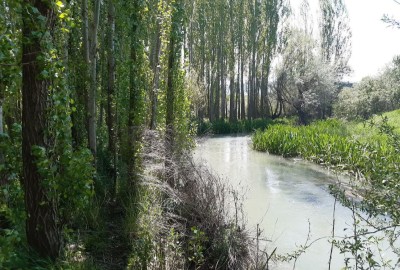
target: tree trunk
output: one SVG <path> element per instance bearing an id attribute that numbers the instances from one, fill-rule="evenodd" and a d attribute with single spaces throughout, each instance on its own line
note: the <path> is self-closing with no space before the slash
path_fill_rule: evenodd
<path id="1" fill-rule="evenodd" d="M 236 114 L 235 86 L 235 42 L 233 16 L 233 1 L 231 0 L 230 3 L 230 33 L 231 37 L 230 52 L 229 60 L 230 78 L 230 103 L 229 118 L 230 122 L 232 122 L 236 120 L 237 112 Z"/>
<path id="2" fill-rule="evenodd" d="M 225 47 L 224 40 L 225 28 L 224 19 L 225 21 L 224 12 L 225 12 L 223 3 L 221 3 L 221 7 L 220 16 L 221 22 L 219 42 L 220 50 L 220 64 L 221 70 L 220 79 L 221 99 L 221 118 L 224 120 L 226 117 L 226 93 L 225 72 L 225 56 L 224 45 Z"/>
<path id="3" fill-rule="evenodd" d="M 151 114 L 150 129 L 154 130 L 156 128 L 157 114 L 158 92 L 159 85 L 160 71 L 160 63 L 159 58 L 160 60 L 161 44 L 161 27 L 160 22 L 157 22 L 157 28 L 155 32 L 155 36 L 154 39 L 155 44 L 153 64 L 153 71 L 154 75 L 153 80 L 153 86 L 151 96 Z"/>
<path id="4" fill-rule="evenodd" d="M 225 70 L 225 63 L 223 55 L 222 54 L 221 69 L 221 80 L 220 85 L 221 83 L 221 119 L 223 119 L 223 121 L 226 117 L 226 109 L 227 105 L 226 98 L 226 89 Z"/>
<path id="5" fill-rule="evenodd" d="M 165 140 L 166 156 L 165 162 L 166 172 L 166 179 L 168 183 L 173 188 L 175 185 L 173 174 L 172 162 L 175 142 L 174 138 L 175 132 L 175 127 L 174 123 L 175 119 L 174 103 L 175 103 L 174 81 L 174 64 L 176 60 L 175 57 L 175 34 L 173 30 L 170 35 L 170 48 L 168 62 L 168 77 L 166 97 L 167 102 L 166 107 L 166 136 Z"/>
<path id="6" fill-rule="evenodd" d="M 231 69 L 230 74 L 230 105 L 229 118 L 230 122 L 232 122 L 236 120 L 235 101 L 235 80 L 234 67 L 233 65 L 234 61 L 233 59 L 230 69 Z"/>
<path id="7" fill-rule="evenodd" d="M 130 67 L 130 78 L 129 101 L 128 124 L 128 169 L 129 187 L 129 191 L 130 195 L 136 194 L 136 147 L 137 143 L 136 140 L 137 136 L 138 128 L 135 124 L 135 114 L 137 110 L 137 103 L 138 87 L 136 83 L 137 77 L 138 76 L 137 71 L 138 70 L 137 65 L 137 54 L 135 41 L 132 41 L 130 55 L 131 61 L 132 63 Z M 132 40 L 136 38 L 136 27 L 138 26 L 133 26 L 132 36 L 133 34 Z"/>
<path id="8" fill-rule="evenodd" d="M 114 42 L 115 32 L 115 8 L 114 4 L 112 0 L 110 0 L 108 6 L 108 24 L 109 28 L 108 53 L 108 73 L 107 96 L 107 117 L 108 139 L 108 150 L 110 154 L 112 165 L 112 169 L 110 173 L 112 184 L 112 192 L 115 197 L 116 191 L 117 169 L 116 135 L 115 110 L 115 76 L 116 72 L 115 53 L 115 46 Z"/>
<path id="9" fill-rule="evenodd" d="M 27 216 L 26 225 L 26 231 L 28 244 L 43 257 L 47 257 L 54 259 L 59 256 L 62 244 L 62 239 L 60 229 L 57 223 L 57 208 L 53 199 L 49 195 L 44 183 L 44 178 L 39 172 L 33 153 L 33 147 L 42 147 L 46 149 L 48 146 L 45 133 L 47 128 L 48 99 L 50 82 L 41 78 L 42 69 L 38 59 L 45 48 L 42 47 L 43 41 L 39 38 L 32 35 L 38 31 L 42 33 L 50 30 L 51 34 L 54 18 L 55 11 L 51 10 L 51 5 L 46 1 L 40 1 L 26 1 L 27 6 L 23 8 L 23 34 L 22 61 L 24 64 L 22 67 L 22 105 L 23 109 L 22 118 L 22 140 L 23 172 L 22 183 L 25 193 L 25 204 Z M 32 16 L 29 11 L 31 7 L 36 8 L 47 20 L 46 29 L 39 27 L 42 23 L 37 16 Z"/>
<path id="10" fill-rule="evenodd" d="M 220 110 L 221 92 L 221 88 L 222 86 L 220 82 L 222 81 L 221 76 L 222 78 L 222 59 L 221 61 L 222 55 L 222 44 L 218 44 L 217 63 L 217 71 L 215 86 L 215 109 L 214 111 L 216 120 L 219 120 L 220 118 Z"/>
<path id="11" fill-rule="evenodd" d="M 178 75 L 180 67 L 180 52 L 182 48 L 182 42 L 183 14 L 183 0 L 178 0 L 173 4 L 172 27 L 170 35 L 169 47 L 167 88 L 166 95 L 166 125 L 166 135 L 165 139 L 166 153 L 165 165 L 166 169 L 166 180 L 171 187 L 175 187 L 174 173 L 172 163 L 175 153 L 175 118 L 176 110 L 175 106 L 176 100 L 176 95 L 174 87 L 176 87 L 175 83 L 176 77 Z"/>
<path id="12" fill-rule="evenodd" d="M 214 64 L 213 66 L 213 61 L 212 59 L 209 65 L 208 77 L 209 87 L 209 118 L 210 122 L 213 122 L 215 120 L 214 105 L 214 84 L 215 86 L 213 72 Z"/>
<path id="13" fill-rule="evenodd" d="M 242 39 L 241 44 L 241 65 L 240 79 L 241 97 L 241 119 L 244 120 L 246 116 L 245 113 L 245 104 L 244 85 L 244 61 L 243 42 L 243 38 L 240 39 Z"/>
<path id="14" fill-rule="evenodd" d="M 82 0 L 83 24 L 83 40 L 85 60 L 87 65 L 89 85 L 87 97 L 87 113 L 88 111 L 87 119 L 88 137 L 89 147 L 95 157 L 96 155 L 96 149 L 97 145 L 96 140 L 96 100 L 97 78 L 97 61 L 96 57 L 97 47 L 97 35 L 99 23 L 100 15 L 100 11 L 101 1 L 95 1 L 94 18 L 93 22 L 91 26 L 90 33 L 89 32 L 88 5 L 87 0 Z"/>
<path id="15" fill-rule="evenodd" d="M 235 113 L 236 115 L 236 119 L 240 119 L 240 115 L 241 111 L 240 106 L 241 102 L 240 91 L 241 91 L 240 84 L 240 55 L 238 55 L 237 60 L 237 74 L 236 91 L 236 109 Z"/>

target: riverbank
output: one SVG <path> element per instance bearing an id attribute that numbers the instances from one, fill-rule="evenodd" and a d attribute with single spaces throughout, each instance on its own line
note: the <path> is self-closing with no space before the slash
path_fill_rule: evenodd
<path id="1" fill-rule="evenodd" d="M 278 124 L 289 124 L 291 121 L 285 118 L 279 119 L 263 119 L 255 119 L 247 120 L 249 119 L 231 121 L 233 122 L 222 119 L 211 122 L 208 120 L 197 120 L 197 135 L 200 136 L 208 135 L 212 134 L 217 135 L 240 134 L 246 134 L 254 132 L 256 130 L 263 130 L 270 126 Z"/>
<path id="2" fill-rule="evenodd" d="M 275 255 L 294 254 L 307 239 L 308 229 L 312 233 L 309 243 L 321 237 L 321 240 L 315 243 L 303 254 L 297 254 L 298 259 L 296 265 L 297 270 L 322 269 L 326 268 L 329 257 L 332 222 L 332 216 L 335 200 L 329 193 L 329 185 L 337 180 L 337 174 L 322 167 L 302 159 L 286 159 L 279 156 L 266 154 L 252 149 L 250 136 L 232 136 L 212 136 L 200 141 L 195 152 L 195 160 L 205 161 L 208 166 L 241 194 L 244 212 L 239 214 L 245 216 L 248 221 L 248 228 L 255 233 L 258 227 L 263 233 L 261 244 L 267 248 L 267 252 L 272 253 L 276 247 Z M 336 211 L 336 227 L 338 231 L 344 233 L 343 229 L 347 228 L 346 224 L 351 224 L 351 215 L 349 210 L 338 204 Z M 341 269 L 344 265 L 344 256 L 335 250 L 332 269 Z M 285 262 L 275 260 L 270 269 L 293 269 L 293 261 Z"/>
<path id="3" fill-rule="evenodd" d="M 356 180 L 351 186 L 357 194 L 364 198 L 364 206 L 367 211 L 373 214 L 387 214 L 400 221 L 400 213 L 397 200 L 400 190 L 398 183 L 400 172 L 399 168 L 400 160 L 399 149 L 400 135 L 397 131 L 397 126 L 393 127 L 389 124 L 391 120 L 385 116 L 382 118 L 376 117 L 365 123 L 350 123 L 332 119 L 324 121 L 319 121 L 307 126 L 275 125 L 264 131 L 257 131 L 251 139 L 255 150 L 267 152 L 288 157 L 301 157 L 332 169 L 349 172 Z M 393 112 L 388 115 L 397 114 L 397 112 Z"/>

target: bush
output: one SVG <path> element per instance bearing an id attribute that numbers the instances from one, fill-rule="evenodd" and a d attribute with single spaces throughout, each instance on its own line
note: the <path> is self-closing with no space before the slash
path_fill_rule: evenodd
<path id="1" fill-rule="evenodd" d="M 214 134 L 224 135 L 227 134 L 248 133 L 253 132 L 260 129 L 262 130 L 273 124 L 278 123 L 285 120 L 260 119 L 248 120 L 239 120 L 232 122 L 227 121 L 222 119 L 213 122 L 205 121 L 198 121 L 197 126 L 197 135 Z"/>
<path id="2" fill-rule="evenodd" d="M 236 218 L 233 211 L 242 212 L 234 207 L 240 203 L 233 204 L 238 196 L 218 177 L 212 174 L 205 166 L 194 163 L 190 154 L 186 154 L 170 162 L 175 187 L 171 187 L 164 178 L 165 174 L 163 148 L 165 144 L 154 135 L 150 140 L 147 133 L 143 157 L 145 170 L 140 186 L 142 197 L 139 204 L 139 212 L 131 229 L 133 252 L 129 260 L 129 269 L 160 269 L 160 264 L 170 269 L 254 269 L 254 262 L 253 241 L 246 229 L 243 219 Z M 230 199 L 231 193 L 234 198 Z"/>

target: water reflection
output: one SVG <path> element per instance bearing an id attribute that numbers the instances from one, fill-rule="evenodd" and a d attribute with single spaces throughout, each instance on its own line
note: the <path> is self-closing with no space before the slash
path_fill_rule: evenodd
<path id="1" fill-rule="evenodd" d="M 334 181 L 336 176 L 313 165 L 299 160 L 289 160 L 251 150 L 249 137 L 217 137 L 208 139 L 199 145 L 195 154 L 195 158 L 205 160 L 212 169 L 222 176 L 227 178 L 229 182 L 235 186 L 244 186 L 247 191 L 245 198 L 244 207 L 250 225 L 255 228 L 258 223 L 272 242 L 268 245 L 270 249 L 277 247 L 279 253 L 293 252 L 299 245 L 304 244 L 309 233 L 311 240 L 326 237 L 326 239 L 313 244 L 306 254 L 302 255 L 296 264 L 296 269 L 327 269 L 329 257 L 330 245 L 327 239 L 331 234 L 332 222 L 332 216 L 334 201 L 328 192 L 328 185 Z M 336 225 L 339 231 L 351 224 L 351 216 L 349 210 L 337 205 Z M 335 253 L 332 269 L 340 269 L 343 265 L 343 255 Z M 276 265 L 277 269 L 292 269 L 292 265 L 286 264 Z"/>

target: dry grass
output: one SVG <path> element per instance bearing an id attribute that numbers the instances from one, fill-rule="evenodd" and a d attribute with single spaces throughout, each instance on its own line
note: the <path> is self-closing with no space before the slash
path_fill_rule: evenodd
<path id="1" fill-rule="evenodd" d="M 245 222 L 236 214 L 242 212 L 238 198 L 237 193 L 225 184 L 219 177 L 214 175 L 203 165 L 194 163 L 190 153 L 183 154 L 165 162 L 164 139 L 155 132 L 147 131 L 144 135 L 143 161 L 144 167 L 141 186 L 147 190 L 147 202 L 142 203 L 140 216 L 138 222 L 140 228 L 135 234 L 137 238 L 149 237 L 150 248 L 145 260 L 136 254 L 130 261 L 130 269 L 195 269 L 256 269 L 255 262 L 262 262 L 262 258 L 256 259 L 256 250 L 254 241 L 245 227 Z M 165 177 L 169 177 L 168 182 Z"/>

